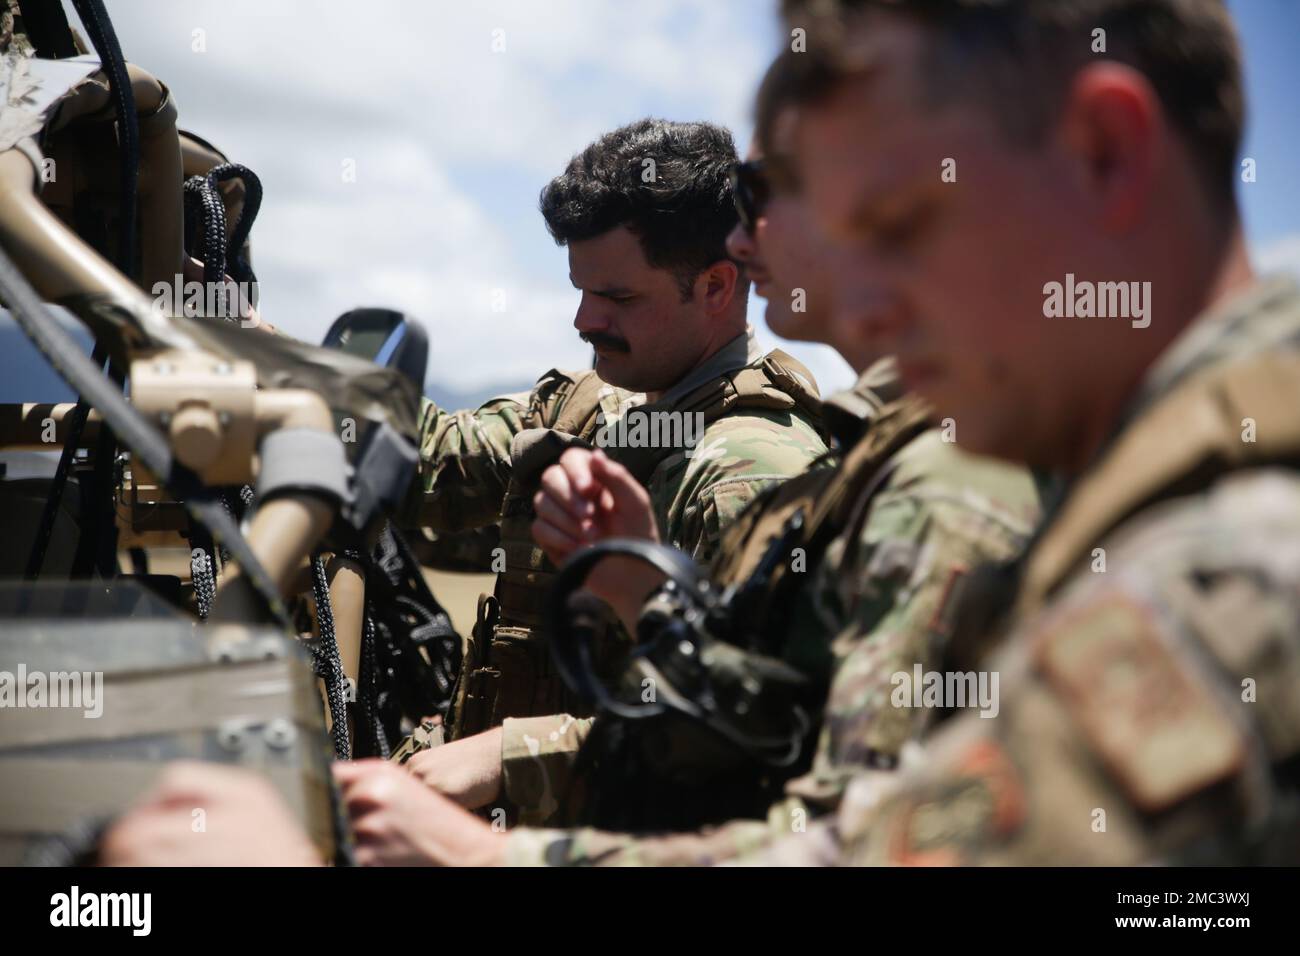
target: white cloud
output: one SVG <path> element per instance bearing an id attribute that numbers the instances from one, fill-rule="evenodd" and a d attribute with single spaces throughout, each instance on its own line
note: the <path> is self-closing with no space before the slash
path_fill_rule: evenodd
<path id="1" fill-rule="evenodd" d="M 1263 272 L 1288 271 L 1300 279 L 1300 232 L 1283 236 L 1261 245 L 1256 249 L 1254 257 L 1257 266 Z"/>
<path id="2" fill-rule="evenodd" d="M 583 367 L 590 357 L 571 327 L 576 299 L 567 281 L 565 258 L 546 234 L 535 206 L 539 188 L 597 134 L 646 114 L 747 126 L 750 95 L 767 58 L 759 36 L 772 11 L 746 3 L 485 0 L 476 3 L 326 0 L 310 3 L 287 0 L 135 0 L 110 10 L 125 54 L 168 84 L 179 106 L 182 128 L 192 129 L 256 171 L 266 189 L 252 244 L 265 317 L 297 337 L 318 341 L 336 314 L 361 304 L 402 308 L 425 322 L 431 342 L 429 377 L 456 388 L 529 381 L 551 366 Z M 343 182 L 341 163 L 355 160 L 356 182 Z M 493 311 L 493 290 L 505 293 L 505 311 Z M 505 51 L 492 52 L 496 29 L 504 30 Z"/>

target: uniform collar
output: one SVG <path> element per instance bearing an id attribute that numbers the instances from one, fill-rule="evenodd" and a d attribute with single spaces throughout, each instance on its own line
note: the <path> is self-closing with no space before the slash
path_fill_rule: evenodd
<path id="1" fill-rule="evenodd" d="M 823 401 L 823 420 L 831 435 L 837 439 L 843 448 L 855 443 L 865 430 L 878 416 L 884 406 L 901 398 L 904 392 L 894 357 L 887 357 L 879 360 L 864 371 L 852 388 L 835 393 Z"/>
<path id="2" fill-rule="evenodd" d="M 666 391 L 659 399 L 659 404 L 669 405 L 703 385 L 721 376 L 762 361 L 763 354 L 752 328 L 747 326 L 745 331 L 735 337 Z"/>

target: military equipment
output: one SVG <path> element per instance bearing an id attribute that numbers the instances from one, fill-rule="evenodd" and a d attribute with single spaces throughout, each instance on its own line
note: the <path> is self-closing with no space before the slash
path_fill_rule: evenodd
<path id="1" fill-rule="evenodd" d="M 336 321 L 326 350 L 250 327 L 256 297 L 249 236 L 262 193 L 256 176 L 195 135 L 177 130 L 178 107 L 165 85 L 123 57 L 102 2 L 77 0 L 75 7 L 95 48 L 92 57 L 55 0 L 20 0 L 0 14 L 0 70 L 9 96 L 0 106 L 0 300 L 45 359 L 80 397 L 75 405 L 20 404 L 0 407 L 0 449 L 62 449 L 54 477 L 0 482 L 0 514 L 27 509 L 23 519 L 2 522 L 9 580 L 0 584 L 0 706 L 19 708 L 0 721 L 4 860 L 46 862 L 86 858 L 66 848 L 143 791 L 162 761 L 180 756 L 245 764 L 262 771 L 279 787 L 327 858 L 346 859 L 346 841 L 332 814 L 325 731 L 329 723 L 337 754 L 381 752 L 409 725 L 446 707 L 460 648 L 444 612 L 425 586 L 413 555 L 385 520 L 406 496 L 417 462 L 415 419 L 428 345 L 414 320 L 385 310 L 357 310 Z M 102 683 L 98 718 L 61 706 L 76 674 Z M 51 303 L 83 323 L 95 337 L 90 357 L 52 312 Z M 203 264 L 197 297 L 180 293 L 191 256 Z M 251 284 L 249 301 L 228 300 L 228 281 Z M 313 670 L 322 681 L 328 706 L 311 691 Z"/>

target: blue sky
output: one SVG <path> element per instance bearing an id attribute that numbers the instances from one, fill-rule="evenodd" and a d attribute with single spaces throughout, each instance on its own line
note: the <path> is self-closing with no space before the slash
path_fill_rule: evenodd
<path id="1" fill-rule="evenodd" d="M 109 4 L 126 55 L 167 82 L 177 98 L 183 126 L 204 135 L 260 174 L 267 192 L 253 241 L 264 310 L 269 319 L 305 339 L 319 339 L 334 315 L 360 304 L 393 305 L 423 320 L 431 338 L 430 380 L 470 393 L 498 386 L 520 387 L 551 366 L 582 367 L 590 357 L 570 326 L 577 297 L 568 284 L 566 254 L 552 243 L 536 210 L 538 191 L 572 154 L 601 132 L 644 115 L 713 120 L 733 128 L 742 150 L 750 132 L 749 97 L 778 43 L 774 3 L 751 0 L 475 0 L 367 0 L 362 5 L 340 0 L 117 0 Z M 1257 162 L 1258 182 L 1240 186 L 1249 233 L 1259 260 L 1300 270 L 1300 76 L 1295 60 L 1300 17 L 1298 0 L 1232 0 L 1246 45 L 1252 120 L 1244 153 Z M 848 368 L 826 348 L 791 346 L 829 388 L 849 383 Z M 750 315 L 768 346 L 780 344 L 766 332 L 758 302 Z M 358 8 L 386 25 L 376 32 L 354 19 Z M 355 162 L 355 181 L 343 181 L 339 169 L 348 160 Z M 504 292 L 504 311 L 492 311 L 495 291 Z"/>
<path id="2" fill-rule="evenodd" d="M 1291 243 L 1290 263 L 1300 272 L 1300 176 L 1300 49 L 1300 3 L 1295 0 L 1230 0 L 1229 5 L 1236 17 L 1245 52 L 1250 118 L 1243 155 L 1256 159 L 1257 183 L 1238 185 L 1248 233 L 1257 250 L 1265 250 L 1289 239 Z"/>

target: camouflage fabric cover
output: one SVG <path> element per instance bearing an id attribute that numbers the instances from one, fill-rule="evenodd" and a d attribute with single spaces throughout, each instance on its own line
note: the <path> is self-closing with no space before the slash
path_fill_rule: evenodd
<path id="1" fill-rule="evenodd" d="M 445 742 L 443 726 L 428 718 L 424 718 L 411 734 L 405 738 L 389 756 L 391 762 L 405 764 L 417 753 L 440 746 Z"/>
<path id="2" fill-rule="evenodd" d="M 1294 864 L 1300 860 L 1297 759 L 1300 739 L 1300 473 L 1300 291 L 1290 279 L 1263 282 L 1194 323 L 1165 354 L 1099 460 L 1073 487 L 1029 557 L 1017 624 L 988 667 L 1003 674 L 999 717 L 956 716 L 936 733 L 925 755 L 890 781 L 854 781 L 837 817 L 752 858 L 760 863 L 937 864 Z M 1135 510 L 1107 521 L 1143 474 L 1177 463 L 1182 476 Z M 1090 524 L 1101 532 L 1070 535 Z"/>
<path id="3" fill-rule="evenodd" d="M 891 765 L 906 744 L 924 732 L 933 713 L 921 708 L 901 710 L 889 706 L 892 673 L 939 659 L 949 628 L 948 612 L 966 572 L 983 562 L 1008 560 L 1018 551 L 1037 517 L 1037 493 L 1026 471 L 966 456 L 931 428 L 896 453 L 888 478 L 871 499 L 870 509 L 855 534 L 843 533 L 833 541 L 820 563 L 809 570 L 809 585 L 799 591 L 785 656 L 805 668 L 825 667 L 833 676 L 812 772 L 788 784 L 788 800 L 771 808 L 767 821 L 740 820 L 696 833 L 644 836 L 578 830 L 516 829 L 509 837 L 508 858 L 513 864 L 705 864 L 752 852 L 804 827 L 820 808 L 834 806 L 850 773 L 866 767 Z M 553 752 L 573 743 L 574 732 L 552 736 L 563 717 L 506 724 L 505 784 L 512 800 L 546 802 L 564 791 L 566 762 Z"/>

